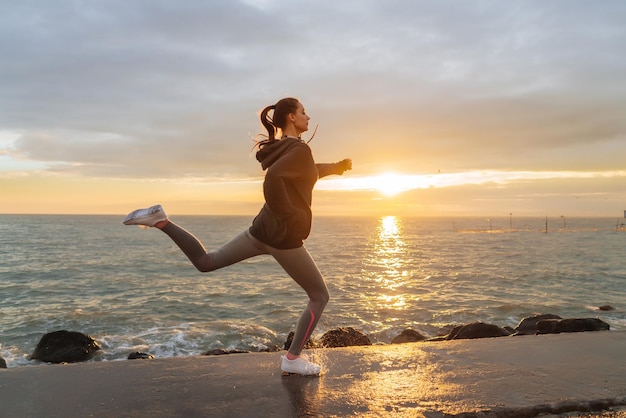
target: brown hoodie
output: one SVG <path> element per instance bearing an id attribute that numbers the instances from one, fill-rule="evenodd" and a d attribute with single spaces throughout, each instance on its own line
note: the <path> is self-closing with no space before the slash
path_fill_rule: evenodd
<path id="1" fill-rule="evenodd" d="M 271 246 L 278 249 L 290 249 L 302 246 L 304 241 L 310 233 L 312 217 L 311 209 L 312 197 L 312 190 L 318 178 L 318 173 L 309 145 L 298 139 L 290 137 L 270 143 L 263 147 L 256 155 L 264 170 L 267 169 L 263 186 L 265 204 L 254 220 L 249 230 L 254 237 Z"/>

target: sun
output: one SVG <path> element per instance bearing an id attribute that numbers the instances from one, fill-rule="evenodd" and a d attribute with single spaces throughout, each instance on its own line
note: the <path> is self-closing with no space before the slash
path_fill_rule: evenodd
<path id="1" fill-rule="evenodd" d="M 435 186 L 435 180 L 431 175 L 417 174 L 403 174 L 392 172 L 384 172 L 386 173 L 373 174 L 357 177 L 351 177 L 325 180 L 319 184 L 318 189 L 338 191 L 338 190 L 355 191 L 374 191 L 385 197 L 393 197 L 399 194 L 410 190 L 419 189 L 424 189 Z"/>
<path id="2" fill-rule="evenodd" d="M 420 187 L 416 182 L 415 176 L 410 176 L 393 173 L 383 173 L 376 176 L 371 177 L 372 185 L 371 183 L 372 188 L 376 190 L 384 196 L 391 197 L 403 192 Z"/>

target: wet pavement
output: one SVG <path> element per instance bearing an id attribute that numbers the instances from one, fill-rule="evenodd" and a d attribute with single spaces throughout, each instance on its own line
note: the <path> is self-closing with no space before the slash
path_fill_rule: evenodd
<path id="1" fill-rule="evenodd" d="M 534 416 L 549 412 L 562 413 L 575 410 L 617 408 L 626 405 L 626 332 L 612 331 L 571 334 L 513 337 L 317 350 L 309 352 L 310 359 L 324 366 L 326 372 L 320 377 L 282 376 L 279 369 L 280 353 L 259 353 L 165 359 L 100 362 L 65 365 L 24 366 L 0 371 L 0 417 L 203 417 L 398 416 L 437 417 L 462 414 L 466 416 Z"/>

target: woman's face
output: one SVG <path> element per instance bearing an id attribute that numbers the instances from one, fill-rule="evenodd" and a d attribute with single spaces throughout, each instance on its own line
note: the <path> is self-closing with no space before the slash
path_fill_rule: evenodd
<path id="1" fill-rule="evenodd" d="M 308 131 L 308 122 L 310 118 L 306 113 L 303 106 L 300 102 L 296 111 L 293 115 L 293 122 L 295 127 L 298 134 Z"/>

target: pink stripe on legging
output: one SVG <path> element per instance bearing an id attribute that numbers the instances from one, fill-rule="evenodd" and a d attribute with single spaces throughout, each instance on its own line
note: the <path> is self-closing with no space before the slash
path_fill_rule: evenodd
<path id="1" fill-rule="evenodd" d="M 300 347 L 299 346 L 299 351 L 300 353 L 303 349 L 305 345 L 307 340 L 309 339 L 309 335 L 311 331 L 311 329 L 315 321 L 315 316 L 311 308 L 309 306 L 309 311 L 311 316 L 311 320 L 307 329 L 304 337 Z"/>

